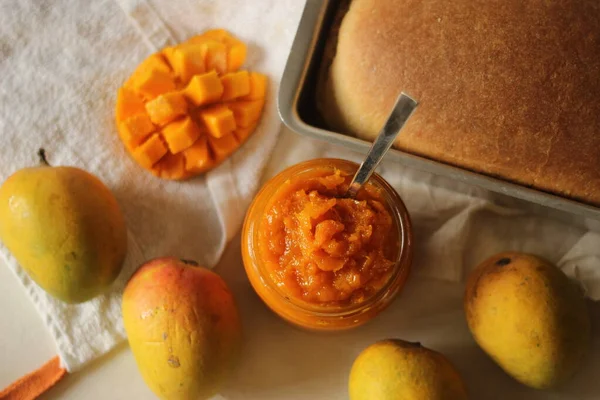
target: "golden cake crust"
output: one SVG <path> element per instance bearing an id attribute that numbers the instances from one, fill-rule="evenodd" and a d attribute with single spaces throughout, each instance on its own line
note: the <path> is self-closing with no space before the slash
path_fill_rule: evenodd
<path id="1" fill-rule="evenodd" d="M 507 0 L 353 0 L 332 40 L 336 41 L 320 81 L 317 104 L 326 122 L 333 129 L 370 140 L 375 137 L 401 90 L 419 100 L 420 105 L 395 143 L 396 147 L 405 151 L 600 206 L 600 3 L 594 0 L 531 1 Z"/>

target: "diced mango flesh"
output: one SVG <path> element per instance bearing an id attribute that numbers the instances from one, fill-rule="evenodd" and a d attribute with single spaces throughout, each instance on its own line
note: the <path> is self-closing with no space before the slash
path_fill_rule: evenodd
<path id="1" fill-rule="evenodd" d="M 254 132 L 256 128 L 257 123 L 256 122 L 251 125 L 251 126 L 244 128 L 238 127 L 233 133 L 240 144 L 245 142 Z"/>
<path id="2" fill-rule="evenodd" d="M 239 71 L 225 74 L 221 77 L 221 81 L 224 89 L 222 97 L 222 101 L 229 101 L 236 98 L 248 95 L 250 92 L 250 82 L 249 75 L 247 71 Z"/>
<path id="3" fill-rule="evenodd" d="M 171 67 L 165 59 L 162 54 L 158 53 L 154 53 L 146 59 L 138 66 L 138 70 L 150 69 L 157 70 L 161 70 L 162 72 L 171 73 Z"/>
<path id="4" fill-rule="evenodd" d="M 189 117 L 185 117 L 184 119 L 172 122 L 163 128 L 162 132 L 169 149 L 172 154 L 176 154 L 190 147 L 198 138 L 201 134 L 201 131 L 197 124 Z"/>
<path id="5" fill-rule="evenodd" d="M 188 44 L 190 45 L 180 46 L 174 50 L 170 59 L 175 74 L 185 83 L 189 81 L 195 74 L 201 74 L 205 72 L 205 51 L 201 45 Z"/>
<path id="6" fill-rule="evenodd" d="M 203 50 L 204 54 L 205 65 L 206 71 L 215 70 L 220 74 L 227 72 L 227 50 L 226 46 L 222 43 L 214 41 L 207 41 L 201 45 Z"/>
<path id="7" fill-rule="evenodd" d="M 167 47 L 152 55 L 142 62 L 117 93 L 115 116 L 120 137 L 127 149 L 138 164 L 160 178 L 177 180 L 192 177 L 213 168 L 237 149 L 254 131 L 263 109 L 267 82 L 265 76 L 254 72 L 238 71 L 245 61 L 247 48 L 245 44 L 224 29 L 213 29 L 191 38 L 182 44 Z"/>
<path id="8" fill-rule="evenodd" d="M 147 102 L 145 106 L 147 112 L 152 122 L 157 125 L 162 126 L 172 121 L 178 117 L 186 114 L 188 107 L 187 102 L 182 93 L 178 92 L 169 92 L 158 96 L 152 100 Z"/>
<path id="9" fill-rule="evenodd" d="M 153 134 L 149 139 L 136 148 L 133 154 L 134 159 L 144 167 L 148 169 L 151 169 L 153 165 L 165 155 L 169 151 L 158 134 Z"/>
<path id="10" fill-rule="evenodd" d="M 185 167 L 186 170 L 192 173 L 201 173 L 212 167 L 214 163 L 211 157 L 208 146 L 208 136 L 202 136 L 190 147 L 188 148 L 182 153 L 186 160 Z"/>
<path id="11" fill-rule="evenodd" d="M 153 99 L 161 94 L 175 90 L 175 82 L 171 74 L 157 69 L 148 69 L 140 72 L 140 74 L 133 79 L 132 86 L 134 89 L 148 100 Z"/>
<path id="12" fill-rule="evenodd" d="M 235 118 L 232 111 L 225 105 L 221 104 L 219 104 L 200 110 L 199 116 L 210 135 L 216 138 L 220 138 L 231 134 L 236 128 Z"/>
<path id="13" fill-rule="evenodd" d="M 226 46 L 227 52 L 227 71 L 232 72 L 237 71 L 243 64 L 246 58 L 247 48 L 244 43 L 223 29 L 213 29 L 203 33 L 202 35 L 195 36 L 188 40 L 189 43 L 204 43 L 208 40 L 214 40 L 222 43 Z"/>
<path id="14" fill-rule="evenodd" d="M 118 123 L 137 114 L 145 114 L 145 108 L 144 103 L 141 97 L 136 94 L 132 89 L 125 87 L 121 87 L 118 91 L 117 95 L 116 106 L 116 111 L 115 116 Z"/>
<path id="15" fill-rule="evenodd" d="M 127 86 L 131 86 L 134 81 L 139 78 L 140 75 L 145 73 L 150 70 L 156 70 L 171 75 L 172 71 L 168 61 L 164 58 L 162 54 L 158 53 L 154 53 L 140 63 L 134 72 L 129 79 L 125 84 Z"/>
<path id="16" fill-rule="evenodd" d="M 264 103 L 264 99 L 259 100 L 247 101 L 232 102 L 227 104 L 228 108 L 233 112 L 237 127 L 245 128 L 250 126 L 259 119 L 262 112 L 262 110 Z"/>
<path id="17" fill-rule="evenodd" d="M 153 132 L 155 131 L 155 127 L 149 118 L 146 114 L 137 114 L 120 122 L 118 126 L 119 133 L 123 142 L 124 142 L 127 148 L 133 148 L 137 146 Z"/>
<path id="18" fill-rule="evenodd" d="M 174 69 L 173 67 L 176 63 L 174 60 L 174 56 L 176 48 L 177 47 L 171 46 L 163 48 L 161 52 L 164 58 L 169 65 L 172 71 Z M 176 74 L 174 71 L 172 73 Z"/>
<path id="19" fill-rule="evenodd" d="M 154 174 L 164 179 L 168 179 L 177 180 L 186 178 L 189 175 L 185 169 L 185 158 L 181 153 L 177 154 L 167 154 L 153 166 L 152 171 Z"/>
<path id="20" fill-rule="evenodd" d="M 184 92 L 186 97 L 196 106 L 200 106 L 216 102 L 220 99 L 223 93 L 223 86 L 216 71 L 214 70 L 204 74 L 194 76 L 186 87 Z"/>
<path id="21" fill-rule="evenodd" d="M 243 64 L 246 58 L 247 48 L 245 44 L 241 42 L 237 43 L 233 43 L 228 49 L 227 71 L 232 72 L 237 71 Z"/>
<path id="22" fill-rule="evenodd" d="M 212 150 L 218 159 L 222 159 L 230 155 L 234 151 L 238 148 L 239 144 L 235 136 L 233 135 L 228 135 L 218 138 L 208 136 L 209 145 Z"/>
<path id="23" fill-rule="evenodd" d="M 249 72 L 250 88 L 250 92 L 246 95 L 239 98 L 239 100 L 254 100 L 263 99 L 266 97 L 267 83 L 267 78 L 265 75 L 255 72 Z"/>

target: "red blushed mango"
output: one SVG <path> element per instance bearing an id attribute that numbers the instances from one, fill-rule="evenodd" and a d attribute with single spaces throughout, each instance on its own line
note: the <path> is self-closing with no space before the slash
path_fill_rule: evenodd
<path id="1" fill-rule="evenodd" d="M 141 266 L 128 282 L 123 295 L 122 306 L 123 319 L 130 346 L 143 379 L 160 399 L 207 399 L 215 395 L 237 361 L 241 340 L 241 322 L 232 294 L 220 276 L 194 262 L 169 257 L 154 259 Z"/>

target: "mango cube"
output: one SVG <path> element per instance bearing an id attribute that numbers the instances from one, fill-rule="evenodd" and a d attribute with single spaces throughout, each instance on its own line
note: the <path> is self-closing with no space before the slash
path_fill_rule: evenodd
<path id="1" fill-rule="evenodd" d="M 150 119 L 146 114 L 137 114 L 126 119 L 118 124 L 118 128 L 120 135 L 126 146 L 129 149 L 133 148 L 139 144 L 155 130 L 155 128 Z"/>
<path id="2" fill-rule="evenodd" d="M 227 72 L 227 47 L 221 38 L 207 36 L 206 34 L 202 34 L 193 37 L 187 40 L 184 45 L 187 46 L 198 46 L 202 48 L 202 53 L 204 61 L 204 66 L 206 71 L 216 70 L 220 74 Z"/>
<path id="3" fill-rule="evenodd" d="M 174 56 L 176 48 L 177 47 L 171 46 L 162 49 L 162 54 L 164 58 L 171 67 L 172 71 L 173 69 L 172 67 L 174 63 Z M 175 74 L 176 74 L 174 70 L 173 72 Z"/>
<path id="4" fill-rule="evenodd" d="M 247 49 L 245 44 L 223 29 L 213 29 L 207 31 L 200 35 L 194 36 L 187 41 L 188 43 L 201 44 L 205 43 L 210 40 L 217 41 L 225 45 L 227 52 L 227 72 L 233 72 L 239 69 L 243 64 L 246 58 Z"/>
<path id="5" fill-rule="evenodd" d="M 145 114 L 145 109 L 143 101 L 133 90 L 123 86 L 118 90 L 116 103 L 116 107 L 115 116 L 118 123 L 133 116 L 137 114 Z"/>
<path id="6" fill-rule="evenodd" d="M 249 126 L 244 128 L 238 127 L 233 133 L 234 137 L 235 136 L 239 143 L 242 143 L 246 141 L 255 130 L 256 129 L 257 123 L 253 123 L 253 124 Z"/>
<path id="7" fill-rule="evenodd" d="M 199 112 L 199 117 L 207 128 L 210 135 L 216 138 L 220 138 L 229 134 L 236 129 L 236 124 L 233 112 L 226 106 L 222 104 L 217 104 L 201 110 Z"/>
<path id="8" fill-rule="evenodd" d="M 237 71 L 243 64 L 246 58 L 247 50 L 246 46 L 243 42 L 235 40 L 237 42 L 231 43 L 228 48 L 227 71 L 232 72 Z"/>
<path id="9" fill-rule="evenodd" d="M 165 140 L 171 153 L 175 154 L 180 152 L 191 146 L 198 138 L 201 134 L 201 131 L 197 124 L 189 117 L 186 117 L 180 120 L 172 122 L 163 128 L 162 132 Z"/>
<path id="10" fill-rule="evenodd" d="M 164 72 L 171 73 L 171 68 L 161 53 L 154 53 L 146 59 L 138 66 L 138 70 L 145 69 L 151 69 L 160 70 Z"/>
<path id="11" fill-rule="evenodd" d="M 115 116 L 119 135 L 127 150 L 140 166 L 157 176 L 167 179 L 185 179 L 199 174 L 213 168 L 234 152 L 254 132 L 264 108 L 267 85 L 267 76 L 240 70 L 246 59 L 248 49 L 245 43 L 225 29 L 212 29 L 178 44 L 166 47 L 143 60 L 117 93 Z"/>
<path id="12" fill-rule="evenodd" d="M 201 136 L 192 146 L 188 148 L 182 153 L 185 159 L 185 169 L 190 172 L 195 173 L 200 173 L 210 168 L 214 163 L 209 152 L 207 136 Z"/>
<path id="13" fill-rule="evenodd" d="M 228 73 L 222 76 L 221 80 L 224 89 L 222 97 L 222 101 L 228 101 L 238 97 L 245 96 L 250 93 L 250 82 L 249 75 L 247 71 L 240 71 L 238 72 Z"/>
<path id="14" fill-rule="evenodd" d="M 202 44 L 203 53 L 204 57 L 206 71 L 215 70 L 220 74 L 227 72 L 227 49 L 225 44 L 212 40 L 208 40 Z"/>
<path id="15" fill-rule="evenodd" d="M 187 102 L 182 93 L 178 92 L 169 92 L 158 96 L 158 97 L 146 103 L 145 108 L 152 122 L 160 126 L 162 126 L 182 115 L 186 114 L 188 106 Z"/>
<path id="16" fill-rule="evenodd" d="M 161 53 L 154 53 L 140 63 L 134 72 L 126 83 L 126 86 L 131 86 L 134 81 L 142 74 L 147 70 L 157 70 L 171 75 L 172 70 L 168 63 Z"/>
<path id="17" fill-rule="evenodd" d="M 142 71 L 133 79 L 132 86 L 136 90 L 149 100 L 153 99 L 163 93 L 175 90 L 175 83 L 170 73 L 156 69 L 147 69 Z"/>
<path id="18" fill-rule="evenodd" d="M 167 154 L 153 166 L 152 173 L 164 179 L 168 179 L 179 180 L 187 177 L 187 172 L 185 169 L 185 157 L 180 153 L 178 154 Z"/>
<path id="19" fill-rule="evenodd" d="M 264 104 L 264 100 L 260 100 L 248 101 L 244 101 L 228 103 L 228 107 L 233 111 L 234 117 L 236 121 L 236 126 L 244 128 L 250 126 L 260 118 L 262 110 Z"/>
<path id="20" fill-rule="evenodd" d="M 267 77 L 262 74 L 254 72 L 249 73 L 250 85 L 250 92 L 246 95 L 239 98 L 239 100 L 256 100 L 265 98 L 266 94 L 267 84 Z"/>
<path id="21" fill-rule="evenodd" d="M 197 74 L 201 74 L 205 72 L 205 51 L 201 45 L 187 44 L 188 45 L 178 46 L 168 57 L 174 70 L 176 75 L 186 84 L 192 77 Z"/>
<path id="22" fill-rule="evenodd" d="M 215 70 L 209 72 L 201 75 L 195 75 L 190 81 L 184 92 L 186 97 L 196 106 L 200 106 L 218 101 L 221 97 L 223 92 L 223 86 Z"/>
<path id="23" fill-rule="evenodd" d="M 158 133 L 154 133 L 148 140 L 143 143 L 133 152 L 133 156 L 136 161 L 142 166 L 147 169 L 149 169 L 169 151 L 166 146 L 163 142 Z"/>
<path id="24" fill-rule="evenodd" d="M 228 135 L 218 138 L 208 136 L 208 141 L 211 148 L 218 159 L 222 159 L 228 156 L 236 150 L 239 146 L 238 142 L 234 135 Z"/>

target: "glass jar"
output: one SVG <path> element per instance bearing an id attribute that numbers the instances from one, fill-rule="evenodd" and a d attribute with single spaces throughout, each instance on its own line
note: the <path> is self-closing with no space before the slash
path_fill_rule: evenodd
<path id="1" fill-rule="evenodd" d="M 291 181 L 302 182 L 303 176 L 307 179 L 334 174 L 336 170 L 341 171 L 349 182 L 358 167 L 356 163 L 339 159 L 314 159 L 290 167 L 281 172 L 266 183 L 255 197 L 247 212 L 242 231 L 242 254 L 246 273 L 253 288 L 270 309 L 287 321 L 297 326 L 311 330 L 330 331 L 349 329 L 363 324 L 374 317 L 389 305 L 403 287 L 407 279 L 412 260 L 412 233 L 409 215 L 403 202 L 395 190 L 379 174 L 373 174 L 368 183 L 373 191 L 380 196 L 380 202 L 391 217 L 393 238 L 396 248 L 389 260 L 392 264 L 382 285 L 367 297 L 356 303 L 332 302 L 331 305 L 306 301 L 285 291 L 285 285 L 275 283 L 273 272 L 268 270 L 268 258 L 264 256 L 266 245 L 259 242 L 265 239 L 266 234 L 261 232 L 267 225 L 265 218 L 282 193 L 290 194 L 295 190 L 288 187 Z"/>

